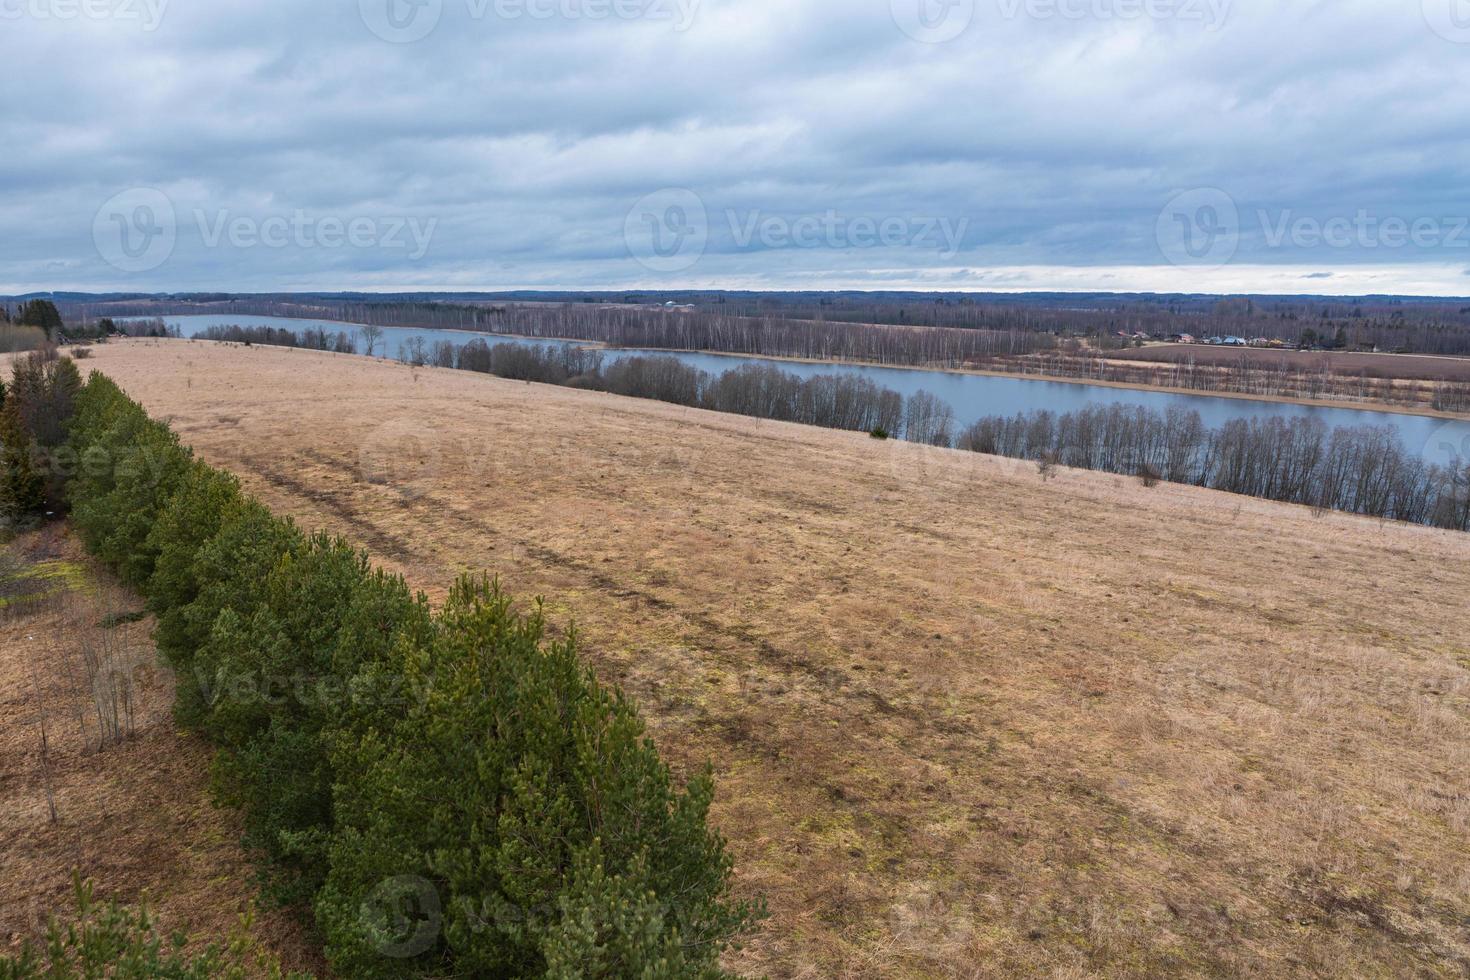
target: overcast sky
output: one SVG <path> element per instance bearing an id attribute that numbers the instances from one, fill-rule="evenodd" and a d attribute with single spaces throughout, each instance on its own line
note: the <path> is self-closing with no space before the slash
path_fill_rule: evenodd
<path id="1" fill-rule="evenodd" d="M 1075 289 L 1470 294 L 1470 0 L 309 0 L 0 0 L 6 63 L 0 117 L 0 290 L 62 289 L 805 288 Z"/>

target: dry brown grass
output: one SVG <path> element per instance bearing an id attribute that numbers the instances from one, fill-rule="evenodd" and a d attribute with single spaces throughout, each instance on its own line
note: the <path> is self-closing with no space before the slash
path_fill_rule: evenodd
<path id="1" fill-rule="evenodd" d="M 742 891 L 766 893 L 774 915 L 730 966 L 779 977 L 1289 975 L 1465 975 L 1470 964 L 1470 536 L 1392 525 L 1168 485 L 1145 490 L 1133 479 L 1061 469 L 1044 482 L 1033 465 L 575 391 L 309 352 L 170 341 L 106 344 L 92 361 L 278 510 L 345 534 L 423 587 L 441 588 L 460 570 L 494 569 L 517 594 L 546 594 L 553 619 L 579 622 L 595 670 L 636 696 L 663 751 L 682 771 L 712 761 L 720 789 L 714 818 L 734 847 Z"/>
<path id="2" fill-rule="evenodd" d="M 99 897 L 134 903 L 146 894 L 165 931 L 188 929 L 199 943 L 228 941 L 238 930 L 240 916 L 251 909 L 255 873 L 238 846 L 239 828 L 233 813 L 212 807 L 207 792 L 210 750 L 199 739 L 176 732 L 171 720 L 172 678 L 156 665 L 148 621 L 121 622 L 142 605 L 99 571 L 62 527 L 54 525 L 7 545 L 0 576 L 26 575 L 28 584 L 6 590 L 10 600 L 0 599 L 0 875 L 0 953 L 16 953 L 24 940 L 43 941 L 48 917 L 73 914 L 72 873 L 96 880 Z M 287 912 L 258 912 L 253 931 L 263 950 L 276 953 L 293 967 L 315 968 L 320 957 Z"/>
<path id="3" fill-rule="evenodd" d="M 1345 375 L 1414 381 L 1470 381 L 1470 357 L 1325 351 L 1306 351 L 1200 345 L 1153 344 L 1140 348 L 1120 350 L 1106 354 L 1109 359 L 1168 363 L 1193 362 L 1199 364 L 1233 367 L 1244 361 L 1256 367 L 1314 371 L 1324 370 Z"/>

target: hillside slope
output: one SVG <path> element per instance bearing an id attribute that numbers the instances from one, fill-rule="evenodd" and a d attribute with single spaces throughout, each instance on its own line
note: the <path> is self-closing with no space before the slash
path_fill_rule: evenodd
<path id="1" fill-rule="evenodd" d="M 742 888 L 768 895 L 773 917 L 730 966 L 780 977 L 1385 974 L 1464 975 L 1470 960 L 1470 536 L 1397 526 L 1201 491 L 1065 470 L 1047 482 L 1028 464 L 475 375 L 283 349 L 137 341 L 99 346 L 92 360 L 214 463 L 231 469 L 277 510 L 344 534 L 433 594 L 461 570 L 492 569 L 519 596 L 545 595 L 554 622 L 578 622 L 593 667 L 636 697 L 664 753 L 682 772 L 712 762 L 720 789 L 714 819 L 733 844 Z"/>
<path id="2" fill-rule="evenodd" d="M 239 843 L 241 827 L 236 810 L 214 806 L 209 788 L 211 751 L 203 740 L 177 729 L 172 716 L 174 677 L 159 665 L 151 641 L 152 617 L 134 621 L 144 602 L 124 590 L 86 552 L 66 524 L 54 523 L 0 546 L 0 956 L 16 955 L 26 942 L 44 948 L 48 919 L 75 920 L 73 875 L 93 881 L 100 899 L 128 903 L 146 902 L 161 924 L 161 935 L 189 932 L 197 948 L 241 939 L 241 916 L 249 912 L 255 921 L 245 934 L 289 969 L 322 970 L 320 950 L 289 912 L 257 898 L 258 875 Z"/>

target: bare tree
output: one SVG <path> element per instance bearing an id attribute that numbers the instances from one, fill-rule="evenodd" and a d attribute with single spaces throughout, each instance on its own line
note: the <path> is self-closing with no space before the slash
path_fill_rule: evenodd
<path id="1" fill-rule="evenodd" d="M 929 392 L 921 389 L 908 399 L 905 417 L 905 440 L 948 448 L 952 444 L 953 412 L 949 405 Z"/>
<path id="2" fill-rule="evenodd" d="M 1470 466 L 1437 467 L 1407 450 L 1391 427 L 1359 426 L 1329 430 L 1320 420 L 1310 417 L 1235 419 L 1212 431 L 1205 428 L 1197 413 L 1172 410 L 1166 414 L 1136 406 L 1093 406 L 1063 415 L 1042 412 L 982 419 L 959 434 L 959 448 L 1009 457 L 1054 460 L 1077 467 L 1138 476 L 1146 487 L 1165 479 L 1235 493 L 1382 518 L 1465 530 L 1470 529 Z"/>
<path id="3" fill-rule="evenodd" d="M 383 329 L 376 325 L 369 324 L 361 327 L 360 332 L 363 342 L 365 355 L 369 357 L 375 356 L 376 348 L 383 335 Z"/>

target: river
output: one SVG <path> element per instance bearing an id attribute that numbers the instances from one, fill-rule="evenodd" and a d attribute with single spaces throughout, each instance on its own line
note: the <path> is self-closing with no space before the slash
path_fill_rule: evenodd
<path id="1" fill-rule="evenodd" d="M 1138 405 L 1158 410 L 1179 406 L 1198 411 L 1207 426 L 1217 427 L 1232 419 L 1277 416 L 1312 416 L 1332 426 L 1388 425 L 1398 431 L 1406 448 L 1416 450 L 1432 462 L 1447 464 L 1470 459 L 1470 421 L 1342 407 L 1330 407 L 1023 378 L 998 377 L 938 370 L 805 362 L 747 356 L 635 349 L 606 350 L 606 359 L 653 354 L 671 356 L 714 374 L 745 364 L 772 364 L 799 376 L 852 372 L 908 396 L 924 389 L 949 403 L 961 428 L 989 415 L 1008 415 L 1040 409 L 1065 412 L 1096 404 Z M 162 317 L 168 324 L 178 326 L 184 337 L 192 337 L 215 325 L 268 326 L 300 331 L 317 328 L 332 332 L 361 330 L 361 325 L 334 321 L 243 315 L 190 315 Z M 539 340 L 454 330 L 383 327 L 384 354 L 396 356 L 401 342 L 418 335 L 430 343 L 447 340 L 460 345 L 478 336 L 494 342 L 546 345 L 576 344 L 581 342 Z"/>

